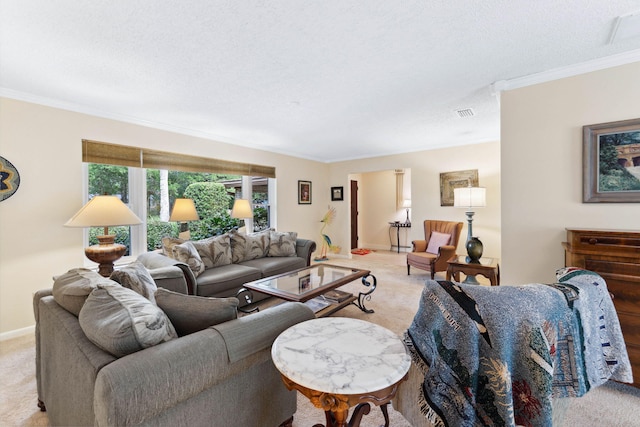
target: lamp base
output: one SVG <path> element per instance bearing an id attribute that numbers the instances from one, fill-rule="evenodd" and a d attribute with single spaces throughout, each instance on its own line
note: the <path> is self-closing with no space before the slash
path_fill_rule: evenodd
<path id="1" fill-rule="evenodd" d="M 85 248 L 85 254 L 88 259 L 99 264 L 98 273 L 105 277 L 109 277 L 114 269 L 113 263 L 124 255 L 127 249 L 125 245 L 114 243 L 115 237 L 114 235 L 105 235 L 103 236 L 98 236 L 99 244 Z"/>

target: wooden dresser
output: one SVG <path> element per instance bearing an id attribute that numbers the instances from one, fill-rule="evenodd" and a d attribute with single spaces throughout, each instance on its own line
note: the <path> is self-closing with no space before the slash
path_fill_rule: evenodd
<path id="1" fill-rule="evenodd" d="M 584 229 L 567 229 L 567 241 L 562 243 L 565 249 L 565 266 L 570 266 L 582 268 L 599 273 L 606 280 L 609 291 L 614 295 L 614 302 L 633 369 L 634 385 L 640 388 L 640 231 Z"/>

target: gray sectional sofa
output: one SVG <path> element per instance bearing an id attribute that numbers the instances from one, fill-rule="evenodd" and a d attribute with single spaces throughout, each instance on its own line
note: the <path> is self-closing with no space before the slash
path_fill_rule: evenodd
<path id="1" fill-rule="evenodd" d="M 163 250 L 141 254 L 137 259 L 149 269 L 158 286 L 192 295 L 222 297 L 235 297 L 245 283 L 266 277 L 289 272 L 310 265 L 311 257 L 316 248 L 316 243 L 311 240 L 297 238 L 296 233 L 280 233 L 269 229 L 263 232 L 246 235 L 233 232 L 194 242 L 177 239 L 163 239 Z M 253 298 L 254 302 L 267 297 L 266 295 L 254 293 Z M 241 297 L 240 306 L 246 305 L 246 301 Z"/>
<path id="2" fill-rule="evenodd" d="M 50 425 L 71 426 L 180 426 L 289 426 L 296 408 L 296 393 L 287 390 L 271 360 L 270 349 L 273 340 L 283 331 L 294 324 L 314 318 L 313 312 L 302 303 L 288 303 L 237 318 L 237 300 L 233 298 L 205 298 L 156 289 L 153 302 L 129 288 L 84 269 L 75 269 L 58 278 L 52 288 L 37 292 L 33 299 L 36 324 L 36 371 L 39 406 L 48 413 Z M 141 286 L 154 286 L 150 276 Z M 185 323 L 191 329 L 184 332 Z M 143 333 L 152 335 L 142 339 Z"/>

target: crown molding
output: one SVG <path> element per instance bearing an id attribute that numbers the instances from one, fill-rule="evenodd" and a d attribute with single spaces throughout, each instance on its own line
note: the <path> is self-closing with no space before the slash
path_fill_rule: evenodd
<path id="1" fill-rule="evenodd" d="M 508 90 L 516 89 L 529 86 L 592 72 L 640 61 L 640 49 L 637 49 L 606 57 L 571 65 L 566 67 L 558 68 L 526 76 L 507 80 L 497 81 L 491 85 L 492 91 L 495 94 Z"/>

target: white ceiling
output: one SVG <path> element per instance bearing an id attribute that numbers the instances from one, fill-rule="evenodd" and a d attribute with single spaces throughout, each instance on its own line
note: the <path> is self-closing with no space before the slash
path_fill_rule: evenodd
<path id="1" fill-rule="evenodd" d="M 225 142 L 327 162 L 499 140 L 499 104 L 494 85 L 507 88 L 559 76 L 640 60 L 640 39 L 637 16 L 623 24 L 616 40 L 609 42 L 619 16 L 640 13 L 640 0 L 147 0 L 0 0 L 0 95 L 160 128 Z M 461 119 L 454 111 L 471 107 L 476 116 Z"/>

